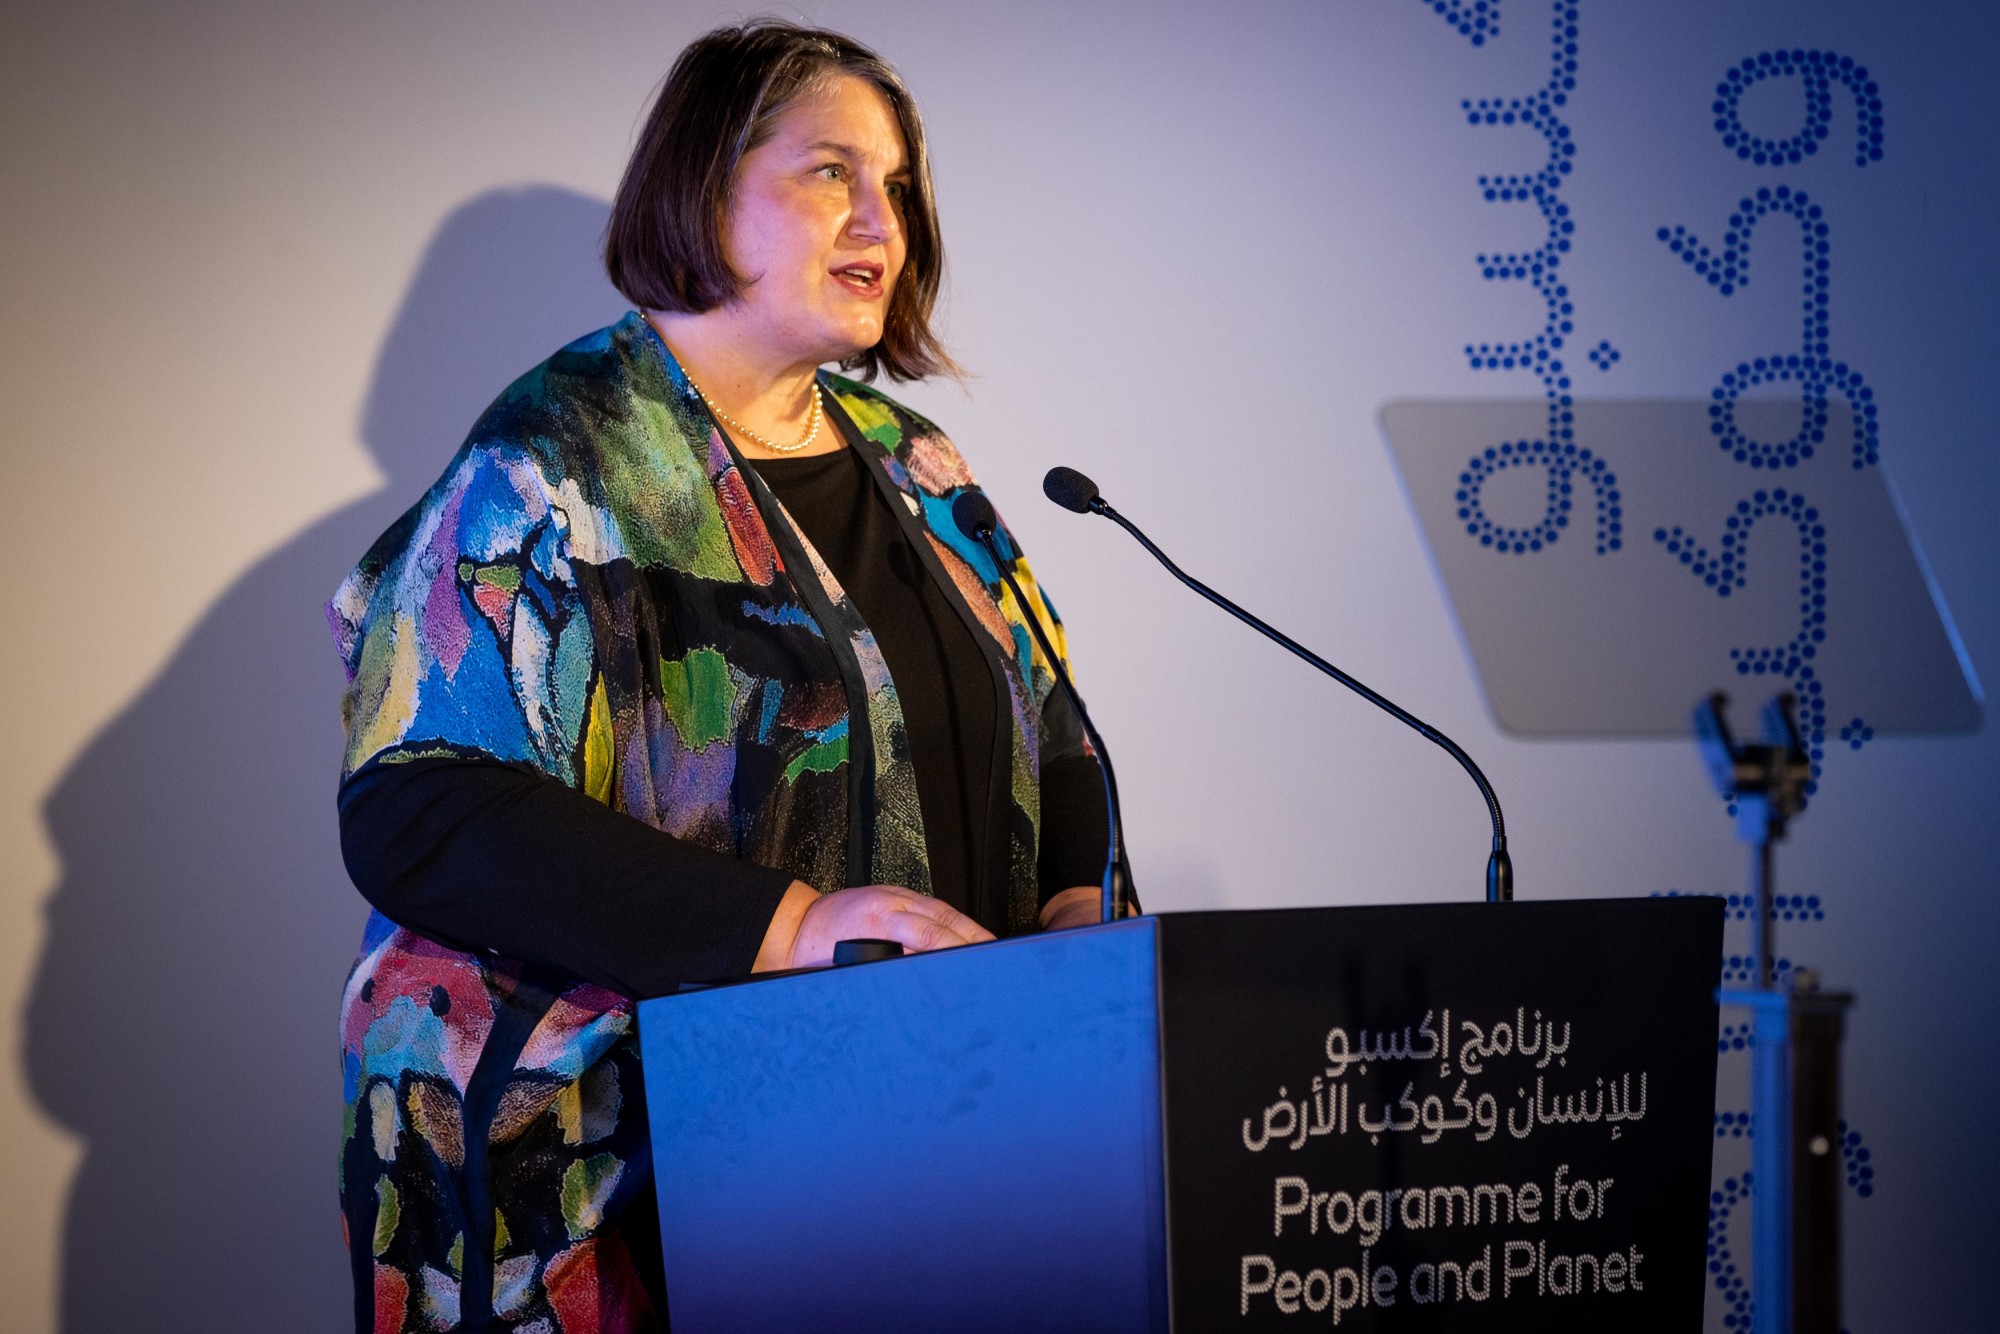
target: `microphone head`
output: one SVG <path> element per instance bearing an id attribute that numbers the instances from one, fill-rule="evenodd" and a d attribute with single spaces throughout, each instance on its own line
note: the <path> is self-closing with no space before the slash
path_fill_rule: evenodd
<path id="1" fill-rule="evenodd" d="M 983 542 L 998 530 L 997 512 L 984 495 L 969 489 L 955 499 L 952 506 L 953 519 L 960 532 L 971 540 Z"/>
<path id="2" fill-rule="evenodd" d="M 1044 479 L 1044 492 L 1050 500 L 1066 509 L 1079 513 L 1090 513 L 1099 498 L 1099 490 L 1096 484 L 1083 474 L 1067 467 L 1057 466 L 1048 471 Z"/>

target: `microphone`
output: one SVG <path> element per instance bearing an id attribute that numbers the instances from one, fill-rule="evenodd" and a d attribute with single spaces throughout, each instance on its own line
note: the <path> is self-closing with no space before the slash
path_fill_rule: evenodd
<path id="1" fill-rule="evenodd" d="M 1086 476 L 1068 467 L 1058 466 L 1048 471 L 1044 479 L 1044 494 L 1056 504 L 1077 513 L 1089 513 L 1100 498 L 1098 487 Z"/>
<path id="2" fill-rule="evenodd" d="M 961 534 L 983 545 L 1021 609 L 1032 633 L 1052 667 L 1059 685 L 1073 707 L 1097 757 L 1107 803 L 1109 834 L 1102 880 L 1101 921 L 1117 921 L 1129 899 L 1130 875 L 1124 851 L 1121 810 L 1109 753 L 1064 665 L 1012 575 L 1009 566 L 997 549 L 998 518 L 993 506 L 982 493 L 968 490 L 957 497 L 952 506 L 953 519 Z"/>
<path id="3" fill-rule="evenodd" d="M 1097 485 L 1080 472 L 1059 465 L 1045 475 L 1044 490 L 1050 501 L 1078 513 L 1094 513 L 1109 519 L 1127 531 L 1180 582 L 1395 717 L 1449 753 L 1472 777 L 1487 805 L 1492 825 L 1492 848 L 1486 872 L 1486 901 L 1505 902 L 1513 899 L 1513 874 L 1505 836 L 1501 807 L 1491 785 L 1469 755 L 1451 739 L 1184 572 L 1138 528 L 1102 499 Z"/>

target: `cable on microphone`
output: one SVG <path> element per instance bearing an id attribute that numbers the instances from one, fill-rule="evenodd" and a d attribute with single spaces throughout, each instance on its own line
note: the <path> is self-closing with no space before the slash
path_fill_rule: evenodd
<path id="1" fill-rule="evenodd" d="M 1051 665 L 1059 685 L 1073 707 L 1097 757 L 1106 795 L 1109 834 L 1102 878 L 1101 921 L 1117 921 L 1129 897 L 1130 872 L 1125 859 L 1121 812 L 1113 770 L 1106 747 L 1089 716 L 1088 710 L 1069 677 L 1061 656 L 1057 653 L 997 548 L 998 516 L 992 505 L 981 492 L 966 490 L 952 504 L 953 519 L 961 534 L 983 545 L 1023 613 L 1033 636 Z"/>
<path id="2" fill-rule="evenodd" d="M 1074 512 L 1100 514 L 1122 527 L 1183 584 L 1398 719 L 1452 755 L 1475 782 L 1488 807 L 1492 828 L 1492 847 L 1486 874 L 1486 901 L 1505 902 L 1513 899 L 1513 872 L 1505 838 L 1503 813 L 1493 788 L 1469 755 L 1453 740 L 1181 570 L 1155 543 L 1101 497 L 1097 484 L 1076 470 L 1057 466 L 1045 474 L 1044 491 L 1051 501 Z"/>

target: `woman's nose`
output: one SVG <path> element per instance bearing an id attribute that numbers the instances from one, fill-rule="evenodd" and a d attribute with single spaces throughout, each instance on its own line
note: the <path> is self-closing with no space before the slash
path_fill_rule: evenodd
<path id="1" fill-rule="evenodd" d="M 885 185 L 873 182 L 861 182 L 856 185 L 848 230 L 857 238 L 873 243 L 886 243 L 899 233 L 901 225 L 899 212 Z"/>

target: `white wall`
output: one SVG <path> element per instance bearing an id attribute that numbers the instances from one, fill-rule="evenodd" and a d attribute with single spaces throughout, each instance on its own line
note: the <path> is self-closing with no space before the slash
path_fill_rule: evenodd
<path id="1" fill-rule="evenodd" d="M 354 558 L 439 469 L 478 407 L 520 368 L 622 310 L 592 266 L 598 228 L 647 94 L 685 40 L 740 11 L 709 5 L 78 3 L 0 18 L 0 435 L 14 491 L 0 808 L 0 1000 L 11 1019 L 0 1075 L 0 1268 L 9 1329 L 341 1329 L 347 1306 L 332 1172 L 338 1123 L 334 1006 L 363 912 L 340 870 L 333 826 L 339 672 L 317 606 Z M 1532 295 L 1480 281 L 1471 256 L 1533 241 L 1529 218 L 1478 203 L 1474 177 L 1531 163 L 1533 140 L 1465 125 L 1460 98 L 1527 93 L 1544 75 L 1549 4 L 1504 0 L 1499 40 L 1476 50 L 1419 0 L 956 6 L 857 1 L 803 10 L 877 45 L 906 72 L 930 119 L 951 263 L 948 335 L 977 381 L 910 392 L 968 451 L 1066 613 L 1084 681 L 1121 765 L 1139 883 L 1158 909 L 1443 898 L 1476 893 L 1485 847 L 1478 801 L 1445 758 L 1184 595 L 1114 530 L 1054 511 L 1035 492 L 1051 462 L 1079 465 L 1194 569 L 1466 742 L 1506 797 L 1525 897 L 1737 888 L 1740 853 L 1685 744 L 1522 742 L 1493 727 L 1373 420 L 1392 398 L 1534 394 L 1529 380 L 1466 370 L 1461 348 L 1537 324 Z M 1584 2 L 1575 126 L 1577 350 L 1608 337 L 1624 355 L 1608 375 L 1578 364 L 1579 393 L 1694 396 L 1796 319 L 1782 283 L 1720 304 L 1651 239 L 1664 222 L 1712 231 L 1745 189 L 1783 179 L 1812 190 L 1835 219 L 1834 341 L 1883 404 L 1884 453 L 1976 664 L 1995 662 L 1999 481 L 1982 390 L 1995 352 L 1994 16 L 1981 3 Z M 1849 1113 L 1880 1169 L 1872 1199 L 1850 1198 L 1850 1329 L 1973 1328 L 1995 1243 L 2000 1151 L 1978 1114 L 1995 1100 L 1991 811 L 2000 792 L 2000 746 L 1990 734 L 1840 750 L 1780 866 L 1830 907 L 1790 945 L 1860 996 L 1849 1045 Z M 1825 150 L 1781 176 L 1730 159 L 1708 126 L 1713 86 L 1743 56 L 1785 46 L 1852 53 L 1877 72 L 1887 109 L 1885 160 L 1855 169 L 1845 99 Z M 1796 243 L 1772 226 L 1759 254 L 1789 268 Z M 1780 133 L 1789 103 L 1746 101 Z"/>

